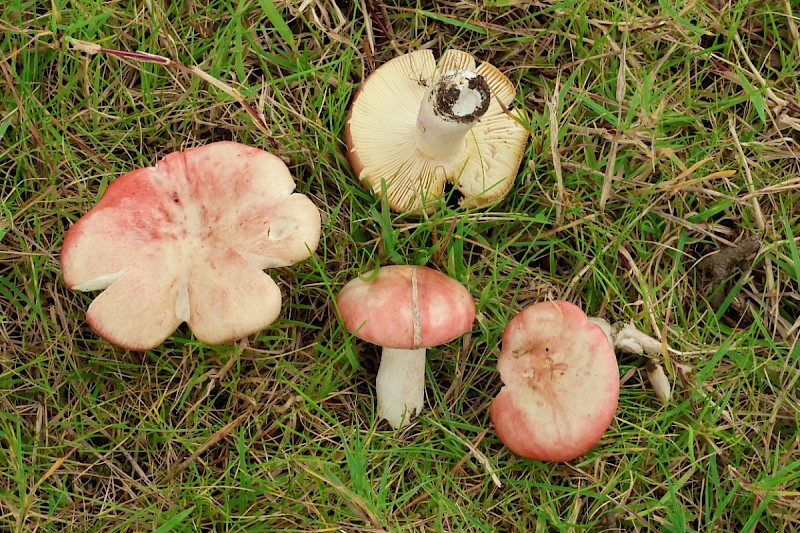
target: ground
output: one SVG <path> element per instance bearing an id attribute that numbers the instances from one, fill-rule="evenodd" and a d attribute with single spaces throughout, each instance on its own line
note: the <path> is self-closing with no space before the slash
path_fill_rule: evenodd
<path id="1" fill-rule="evenodd" d="M 7 531 L 791 531 L 800 523 L 800 438 L 798 434 L 800 239 L 800 37 L 796 1 L 682 2 L 394 1 L 86 2 L 8 0 L 0 16 L 0 450 L 0 529 Z M 60 248 L 66 230 L 97 201 L 112 180 L 131 169 L 151 165 L 169 152 L 218 140 L 233 140 L 267 149 L 286 160 L 299 186 L 323 212 L 323 237 L 313 257 L 296 266 L 270 270 L 284 297 L 280 319 L 267 329 L 227 347 L 198 343 L 185 325 L 154 351 L 128 352 L 97 338 L 84 319 L 94 294 L 70 292 L 61 277 Z M 343 133 L 349 103 L 367 74 L 394 56 L 418 48 L 461 49 L 495 65 L 514 82 L 531 137 L 513 189 L 504 201 L 483 209 L 461 209 L 452 190 L 439 210 L 425 217 L 393 214 L 359 184 L 346 160 Z M 669 404 L 662 405 L 648 383 L 645 357 L 620 354 L 621 395 L 616 418 L 597 447 L 578 459 L 557 465 L 521 459 L 504 448 L 489 423 L 488 408 L 501 386 L 495 367 L 504 326 L 522 307 L 547 299 L 566 299 L 612 322 L 630 323 L 666 343 L 660 361 L 674 389 Z M 393 431 L 375 416 L 374 384 L 378 351 L 348 334 L 335 313 L 334 295 L 349 279 L 378 265 L 409 263 L 440 269 L 466 285 L 476 300 L 478 315 L 471 334 L 428 353 L 426 410 L 405 430 Z M 161 55 L 196 70 L 99 54 L 81 43 Z"/>

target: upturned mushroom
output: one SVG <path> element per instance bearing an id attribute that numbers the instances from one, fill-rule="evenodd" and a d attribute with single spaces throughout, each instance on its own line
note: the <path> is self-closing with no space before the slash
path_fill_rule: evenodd
<path id="1" fill-rule="evenodd" d="M 286 165 L 277 157 L 262 150 L 231 142 L 221 142 L 166 155 L 155 167 L 138 169 L 124 174 L 111 183 L 98 203 L 66 232 L 61 255 L 63 275 L 67 286 L 78 291 L 102 291 L 87 308 L 87 321 L 98 335 L 126 349 L 145 350 L 159 345 L 183 322 L 188 323 L 197 339 L 210 344 L 223 344 L 259 331 L 277 319 L 281 306 L 281 291 L 264 269 L 291 265 L 307 258 L 317 245 L 321 231 L 320 212 L 305 195 L 294 193 L 295 183 Z"/>
<path id="2" fill-rule="evenodd" d="M 600 439 L 611 423 L 616 411 L 619 392 L 619 375 L 615 354 L 605 334 L 599 326 L 591 322 L 580 308 L 566 301 L 549 301 L 535 304 L 524 309 L 509 322 L 503 333 L 502 348 L 497 365 L 504 386 L 491 405 L 490 416 L 500 439 L 512 452 L 530 459 L 561 462 L 574 459 L 590 450 Z"/>
<path id="3" fill-rule="evenodd" d="M 507 111 L 516 96 L 512 82 L 496 68 L 485 61 L 478 64 L 470 54 L 456 50 L 447 50 L 437 64 L 431 50 L 420 50 L 394 58 L 377 69 L 368 77 L 356 95 L 350 110 L 345 132 L 349 160 L 357 176 L 379 196 L 385 195 L 389 206 L 396 212 L 432 211 L 443 194 L 446 182 L 453 183 L 463 196 L 462 206 L 481 206 L 493 203 L 505 197 L 511 189 L 527 144 L 528 130 L 520 124 L 522 113 L 518 110 Z"/>
<path id="4" fill-rule="evenodd" d="M 376 384 L 379 415 L 395 429 L 406 426 L 424 407 L 425 369 L 426 349 L 449 342 L 469 330 L 475 318 L 475 303 L 469 291 L 455 280 L 440 272 L 422 266 L 386 266 L 373 273 L 351 280 L 337 295 L 337 305 L 346 329 L 359 338 L 383 348 Z"/>

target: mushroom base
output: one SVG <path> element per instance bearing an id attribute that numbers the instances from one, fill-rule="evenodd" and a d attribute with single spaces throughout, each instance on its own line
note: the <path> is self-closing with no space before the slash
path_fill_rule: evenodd
<path id="1" fill-rule="evenodd" d="M 376 389 L 379 415 L 388 421 L 391 426 L 396 429 L 406 426 L 414 416 L 420 412 L 424 406 L 425 364 L 426 349 L 403 349 L 383 348 L 381 361 L 376 380 Z"/>

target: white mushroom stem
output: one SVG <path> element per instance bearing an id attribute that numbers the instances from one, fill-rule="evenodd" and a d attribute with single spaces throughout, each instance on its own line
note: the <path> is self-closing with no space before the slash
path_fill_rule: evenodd
<path id="1" fill-rule="evenodd" d="M 446 72 L 432 83 L 424 95 L 417 118 L 417 144 L 420 151 L 427 156 L 434 159 L 451 156 L 462 151 L 466 134 L 480 119 L 489 107 L 490 99 L 490 88 L 482 76 L 467 70 L 454 70 Z"/>
<path id="2" fill-rule="evenodd" d="M 601 318 L 593 317 L 588 320 L 598 325 L 604 331 L 615 351 L 620 351 L 640 355 L 645 354 L 661 356 L 662 342 L 649 336 L 635 328 L 632 324 L 627 324 L 621 327 L 619 323 L 612 326 L 605 320 Z"/>
<path id="3" fill-rule="evenodd" d="M 640 355 L 646 354 L 659 357 L 662 353 L 662 342 L 645 334 L 637 329 L 630 323 L 620 327 L 619 323 L 612 326 L 604 319 L 593 317 L 588 320 L 595 323 L 603 330 L 614 350 L 629 353 Z M 671 398 L 671 384 L 660 363 L 652 360 L 648 360 L 646 368 L 651 385 L 658 398 L 664 405 L 668 404 Z"/>
<path id="4" fill-rule="evenodd" d="M 388 421 L 391 426 L 396 429 L 406 426 L 414 415 L 420 412 L 424 405 L 425 367 L 426 349 L 396 349 L 384 347 L 376 381 L 376 390 L 379 415 Z"/>

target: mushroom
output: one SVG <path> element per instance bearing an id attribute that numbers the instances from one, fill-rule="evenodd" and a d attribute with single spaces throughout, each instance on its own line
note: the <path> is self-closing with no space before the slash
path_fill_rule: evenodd
<path id="1" fill-rule="evenodd" d="M 592 317 L 588 319 L 602 328 L 613 348 L 620 351 L 640 355 L 644 354 L 655 355 L 660 355 L 662 348 L 662 342 L 651 337 L 640 331 L 631 323 L 623 325 L 617 323 L 612 326 L 604 319 L 597 317 Z"/>
<path id="2" fill-rule="evenodd" d="M 97 334 L 115 344 L 133 350 L 147 350 L 160 344 L 183 322 L 187 322 L 198 340 L 211 344 L 226 343 L 261 330 L 277 318 L 281 305 L 281 291 L 264 269 L 291 265 L 308 257 L 317 246 L 321 229 L 320 212 L 306 196 L 292 192 L 296 186 L 288 168 L 279 158 L 265 151 L 233 142 L 220 142 L 167 155 L 154 167 L 137 169 L 122 175 L 110 184 L 99 202 L 67 231 L 61 254 L 63 274 L 67 287 L 79 291 L 102 291 L 87 309 L 87 321 Z"/>
<path id="3" fill-rule="evenodd" d="M 497 365 L 504 386 L 491 405 L 490 416 L 500 440 L 512 451 L 526 458 L 547 461 L 569 461 L 587 452 L 598 442 L 613 420 L 619 396 L 619 377 L 616 357 L 602 329 L 590 321 L 580 308 L 566 301 L 549 301 L 535 304 L 524 309 L 509 322 L 502 335 L 502 348 Z"/>
<path id="4" fill-rule="evenodd" d="M 392 59 L 374 71 L 363 84 L 352 103 L 345 130 L 349 161 L 358 177 L 379 196 L 385 193 L 389 207 L 398 212 L 431 211 L 443 193 L 446 182 L 452 182 L 463 196 L 462 206 L 483 206 L 504 198 L 512 187 L 528 138 L 528 130 L 520 124 L 522 113 L 518 110 L 507 111 L 515 96 L 515 87 L 498 69 L 486 62 L 477 65 L 473 55 L 456 50 L 447 50 L 437 65 L 431 50 L 419 50 Z"/>
<path id="5" fill-rule="evenodd" d="M 406 426 L 414 415 L 422 410 L 424 403 L 425 349 L 449 342 L 469 330 L 475 318 L 475 304 L 469 291 L 455 280 L 426 266 L 383 266 L 378 271 L 352 280 L 343 287 L 337 297 L 337 305 L 347 330 L 359 338 L 383 348 L 376 384 L 379 415 L 395 429 Z"/>
<path id="6" fill-rule="evenodd" d="M 617 323 L 612 326 L 604 319 L 597 317 L 593 317 L 588 319 L 602 328 L 615 351 L 648 356 L 648 361 L 646 365 L 646 369 L 650 383 L 656 395 L 664 406 L 670 402 L 672 393 L 670 380 L 664 371 L 662 365 L 651 357 L 658 358 L 662 357 L 662 342 L 640 331 L 631 323 L 623 325 Z"/>

